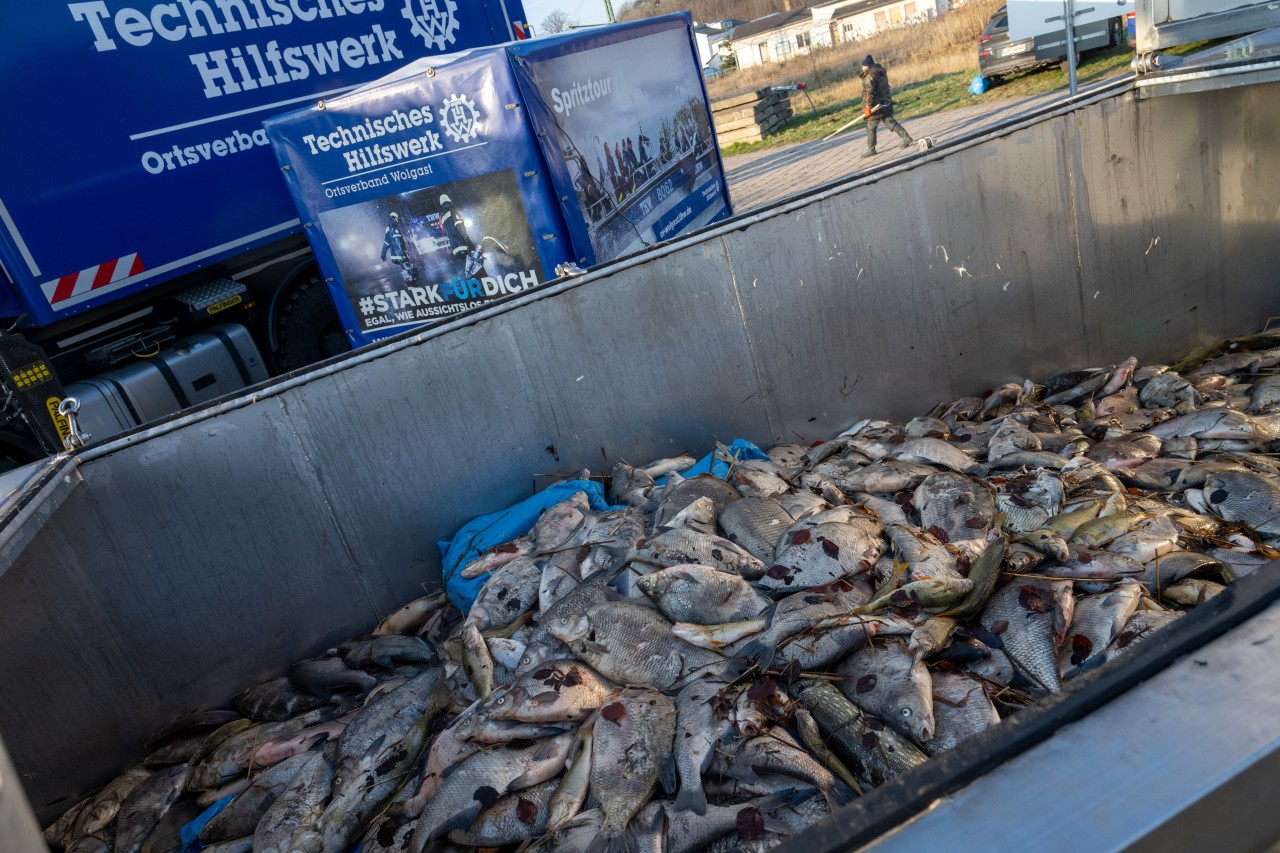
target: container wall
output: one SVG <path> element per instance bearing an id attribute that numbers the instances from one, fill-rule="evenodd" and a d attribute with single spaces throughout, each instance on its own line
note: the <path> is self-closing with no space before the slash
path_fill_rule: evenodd
<path id="1" fill-rule="evenodd" d="M 931 157 L 910 168 L 777 207 L 555 292 L 387 347 L 376 360 L 353 356 L 348 366 L 210 418 L 185 423 L 81 465 L 83 481 L 0 580 L 0 683 L 23 687 L 0 692 L 0 728 L 38 811 L 103 781 L 134 757 L 145 735 L 179 711 L 225 704 L 236 687 L 283 670 L 289 661 L 368 627 L 438 574 L 437 543 L 470 518 L 522 498 L 553 475 L 708 448 L 713 440 L 743 436 L 762 444 L 823 439 L 860 416 L 903 417 L 1004 381 L 1135 356 L 1145 360 L 1176 357 L 1195 344 L 1254 330 L 1280 307 L 1273 271 L 1279 267 L 1280 163 L 1265 154 L 1280 132 L 1276 85 L 1136 103 L 1125 93 Z"/>

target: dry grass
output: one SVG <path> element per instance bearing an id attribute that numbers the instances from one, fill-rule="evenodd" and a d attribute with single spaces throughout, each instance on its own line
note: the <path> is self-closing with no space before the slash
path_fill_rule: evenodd
<path id="1" fill-rule="evenodd" d="M 992 14 L 1006 0 L 970 0 L 934 20 L 876 33 L 864 39 L 816 49 L 807 54 L 781 63 L 775 62 L 729 72 L 707 83 L 712 101 L 761 88 L 805 82 L 815 105 L 820 107 L 848 102 L 861 97 L 861 82 L 857 76 L 859 61 L 869 53 L 886 68 L 894 88 L 942 75 L 965 71 L 977 72 L 977 39 Z"/>

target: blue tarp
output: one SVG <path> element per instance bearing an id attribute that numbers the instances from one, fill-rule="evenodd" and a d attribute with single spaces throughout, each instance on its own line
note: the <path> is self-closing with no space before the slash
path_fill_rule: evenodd
<path id="1" fill-rule="evenodd" d="M 236 795 L 230 794 L 220 799 L 210 806 L 196 818 L 180 828 L 181 853 L 199 853 L 204 846 L 198 839 L 199 834 L 210 820 L 228 806 Z"/>
<path id="2" fill-rule="evenodd" d="M 462 527 L 451 540 L 438 542 L 442 558 L 446 592 L 451 601 L 464 612 L 468 611 L 489 575 L 465 580 L 458 575 L 461 569 L 489 549 L 511 541 L 529 532 L 543 511 L 579 492 L 586 493 L 592 510 L 601 511 L 621 508 L 610 505 L 606 499 L 601 484 L 595 481 L 575 480 L 557 483 L 540 492 L 505 509 L 476 518 Z M 714 457 L 714 452 L 704 457 L 682 476 L 690 477 L 709 472 L 722 479 L 728 474 L 729 464 Z M 756 445 L 742 439 L 736 439 L 727 446 L 737 459 L 769 459 Z"/>

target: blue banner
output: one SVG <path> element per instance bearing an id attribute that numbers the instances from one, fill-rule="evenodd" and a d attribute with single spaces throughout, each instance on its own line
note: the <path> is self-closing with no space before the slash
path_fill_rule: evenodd
<path id="1" fill-rule="evenodd" d="M 44 0 L 6 3 L 0 8 L 0 105 L 6 118 L 6 132 L 0 136 L 0 215 L 0 250 L 7 270 L 20 286 L 23 310 L 44 324 L 298 231 L 299 224 L 261 123 L 267 116 L 333 96 L 390 73 L 415 58 L 508 41 L 513 32 L 504 14 L 523 16 L 520 0 L 180 0 Z"/>
<path id="2" fill-rule="evenodd" d="M 579 263 L 594 266 L 705 226 L 731 214 L 727 184 L 713 132 L 705 87 L 696 55 L 688 12 L 619 25 L 577 30 L 559 36 L 508 45 L 531 118 L 536 126 Z"/>
<path id="3" fill-rule="evenodd" d="M 568 238 L 505 52 L 499 47 L 417 61 L 390 77 L 322 105 L 268 120 L 266 128 L 352 344 L 357 346 L 424 323 L 458 316 L 500 297 L 526 292 L 555 277 L 555 266 L 570 259 Z"/>

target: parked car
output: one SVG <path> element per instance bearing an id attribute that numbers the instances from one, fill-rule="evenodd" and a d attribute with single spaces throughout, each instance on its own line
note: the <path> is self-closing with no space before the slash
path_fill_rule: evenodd
<path id="1" fill-rule="evenodd" d="M 1065 29 L 1049 30 L 1029 38 L 1013 41 L 1009 39 L 1007 7 L 1001 7 L 991 17 L 978 40 L 978 57 L 980 74 L 997 84 L 1004 76 L 1064 63 L 1067 57 Z M 1079 25 L 1074 33 L 1078 53 L 1119 44 L 1124 36 L 1124 18 L 1118 17 L 1112 19 Z"/>

